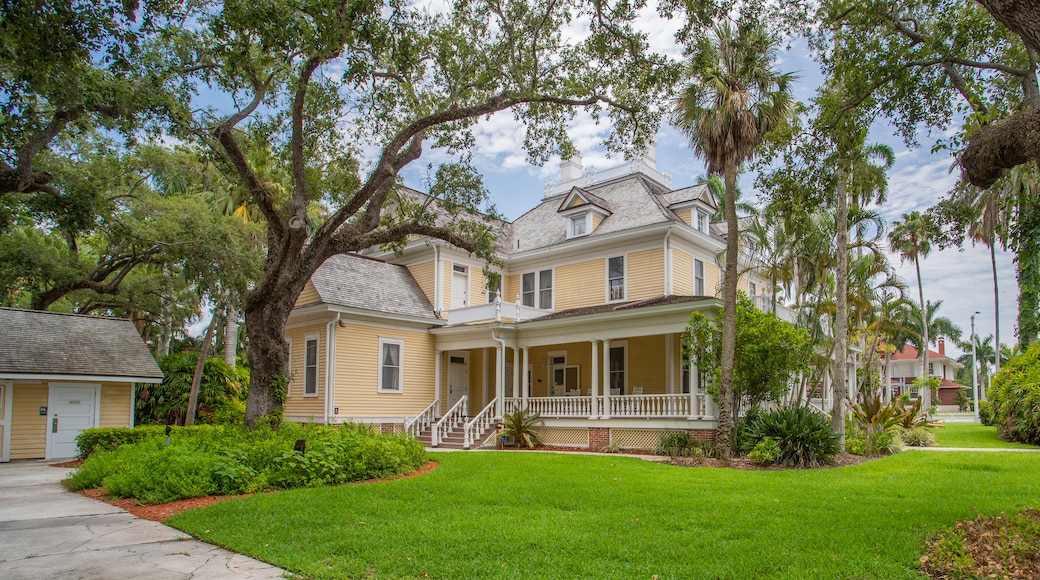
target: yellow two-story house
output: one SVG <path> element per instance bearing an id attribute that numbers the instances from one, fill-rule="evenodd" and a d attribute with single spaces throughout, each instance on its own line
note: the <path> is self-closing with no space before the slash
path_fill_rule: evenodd
<path id="1" fill-rule="evenodd" d="M 652 152 L 605 171 L 584 172 L 580 156 L 562 163 L 560 181 L 547 186 L 541 203 L 511 223 L 501 223 L 499 284 L 489 289 L 482 262 L 445 242 L 415 239 L 400 253 L 376 250 L 331 258 L 312 277 L 289 319 L 286 339 L 290 346 L 290 385 L 285 407 L 286 419 L 307 422 L 366 422 L 410 431 L 433 445 L 471 447 L 483 444 L 503 415 L 523 407 L 539 412 L 545 424 L 539 434 L 546 444 L 598 449 L 612 443 L 624 448 L 653 448 L 663 432 L 685 430 L 700 438 L 714 437 L 716 407 L 702 387 L 703 378 L 682 358 L 681 336 L 693 310 L 715 317 L 721 309 L 721 275 L 716 258 L 725 247 L 724 233 L 709 220 L 717 205 L 705 184 L 672 191 L 669 176 L 657 170 Z M 739 289 L 765 303 L 771 288 L 749 271 L 741 273 Z"/>

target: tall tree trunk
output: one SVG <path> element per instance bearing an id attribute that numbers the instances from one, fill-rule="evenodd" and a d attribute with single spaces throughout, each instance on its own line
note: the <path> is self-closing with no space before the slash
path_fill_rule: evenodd
<path id="1" fill-rule="evenodd" d="M 736 167 L 728 164 L 724 171 L 725 187 L 725 215 L 727 227 L 725 265 L 726 273 L 723 282 L 723 321 L 720 360 L 721 368 L 719 388 L 717 449 L 723 459 L 729 459 L 732 451 L 731 433 L 734 421 L 734 395 L 733 390 L 735 363 L 736 335 L 737 284 L 739 275 L 738 266 L 738 240 L 739 234 L 736 210 Z"/>
<path id="2" fill-rule="evenodd" d="M 999 299 L 997 269 L 995 258 L 995 235 L 991 232 L 989 243 L 993 279 L 994 295 L 995 329 L 995 349 L 998 354 L 995 358 L 995 367 L 997 372 L 999 372 L 1000 366 L 1000 358 L 999 354 L 1000 348 L 1000 320 Z"/>
<path id="3" fill-rule="evenodd" d="M 928 325 L 927 306 L 924 299 L 919 257 L 915 254 L 914 259 L 919 289 L 919 297 L 921 306 L 922 324 L 922 343 L 921 347 L 922 367 L 922 376 L 926 381 L 930 381 L 930 376 L 928 369 L 929 330 Z M 918 395 L 923 398 L 922 409 L 926 412 L 931 408 L 931 391 L 930 382 L 923 392 Z"/>
<path id="4" fill-rule="evenodd" d="M 248 356 L 250 367 L 250 383 L 246 405 L 246 425 L 252 428 L 258 418 L 271 415 L 280 409 L 285 396 L 288 378 L 285 374 L 289 354 L 285 338 L 285 323 L 299 291 L 282 293 L 276 301 L 247 302 L 245 313 L 248 341 Z"/>
<path id="5" fill-rule="evenodd" d="M 194 373 L 190 390 L 188 405 L 184 422 L 184 426 L 190 426 L 194 424 L 197 406 L 197 402 L 204 368 L 209 349 L 213 340 L 218 319 L 216 309 L 214 309 L 211 320 L 207 328 L 204 340 L 201 346 L 198 359 Z"/>
<path id="6" fill-rule="evenodd" d="M 844 171 L 839 171 L 835 197 L 836 207 L 836 269 L 835 274 L 836 284 L 835 357 L 832 378 L 834 393 L 834 404 L 831 412 L 832 428 L 838 436 L 840 447 L 844 448 L 845 434 L 846 399 L 848 395 L 847 368 L 848 322 L 848 202 L 845 187 L 846 176 Z"/>

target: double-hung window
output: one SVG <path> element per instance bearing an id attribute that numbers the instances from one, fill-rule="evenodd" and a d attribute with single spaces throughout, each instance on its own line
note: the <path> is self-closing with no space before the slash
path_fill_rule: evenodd
<path id="1" fill-rule="evenodd" d="M 530 273 L 522 274 L 522 282 L 521 301 L 524 306 L 533 307 L 535 306 L 535 273 Z"/>
<path id="2" fill-rule="evenodd" d="M 551 270 L 543 270 L 539 272 L 538 299 L 538 306 L 540 309 L 551 310 L 553 306 L 553 271 Z"/>
<path id="3" fill-rule="evenodd" d="M 304 396 L 316 396 L 318 391 L 317 389 L 318 375 L 318 361 L 319 339 L 317 335 L 306 336 L 304 355 Z"/>
<path id="4" fill-rule="evenodd" d="M 697 296 L 705 296 L 704 287 L 704 261 L 695 258 L 694 263 L 694 294 Z"/>
<path id="5" fill-rule="evenodd" d="M 608 259 L 608 273 L 607 277 L 608 295 L 608 300 L 613 301 L 624 300 L 626 296 L 625 279 L 625 260 L 624 256 L 613 257 Z"/>
<path id="6" fill-rule="evenodd" d="M 402 392 L 402 375 L 403 341 L 395 339 L 381 338 L 379 342 L 379 392 Z"/>
<path id="7" fill-rule="evenodd" d="M 708 233 L 707 216 L 704 212 L 698 210 L 696 213 L 697 224 L 696 228 L 704 233 Z"/>
<path id="8" fill-rule="evenodd" d="M 582 236 L 588 233 L 588 213 L 583 213 L 576 215 L 570 217 L 570 237 L 575 237 Z"/>

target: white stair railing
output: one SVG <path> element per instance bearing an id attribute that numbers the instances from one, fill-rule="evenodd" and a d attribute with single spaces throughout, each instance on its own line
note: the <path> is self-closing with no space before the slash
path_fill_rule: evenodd
<path id="1" fill-rule="evenodd" d="M 443 438 L 454 431 L 455 427 L 461 423 L 465 417 L 467 406 L 467 396 L 463 395 L 456 404 L 452 406 L 444 416 L 437 422 L 433 431 L 431 445 L 436 447 Z"/>
<path id="2" fill-rule="evenodd" d="M 497 404 L 497 398 L 495 398 L 479 413 L 465 425 L 464 438 L 464 448 L 468 449 L 476 442 L 475 438 L 486 432 L 489 428 L 495 424 L 495 418 L 493 411 Z"/>
<path id="3" fill-rule="evenodd" d="M 423 430 L 432 425 L 436 419 L 435 413 L 440 403 L 439 399 L 436 399 L 417 416 L 405 422 L 404 427 L 404 431 L 411 434 L 415 437 L 418 438 Z"/>

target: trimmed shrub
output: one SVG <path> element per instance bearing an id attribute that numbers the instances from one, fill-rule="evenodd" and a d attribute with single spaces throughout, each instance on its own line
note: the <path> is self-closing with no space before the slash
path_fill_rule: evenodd
<path id="1" fill-rule="evenodd" d="M 654 454 L 667 455 L 674 459 L 680 457 L 715 457 L 715 448 L 713 442 L 701 440 L 691 436 L 688 431 L 677 431 L 666 434 L 661 437 L 658 445 L 654 450 Z"/>
<path id="2" fill-rule="evenodd" d="M 345 425 L 341 427 L 307 426 L 285 423 L 276 429 L 262 425 L 251 431 L 239 426 L 204 425 L 173 429 L 169 448 L 161 431 L 155 436 L 107 450 L 100 447 L 66 480 L 71 489 L 105 487 L 111 496 L 135 498 L 145 503 L 163 503 L 179 499 L 216 494 L 239 494 L 265 490 L 332 485 L 377 478 L 388 478 L 413 472 L 426 463 L 426 453 L 422 444 L 409 435 L 382 435 L 375 429 L 362 425 Z M 295 449 L 298 440 L 304 441 L 304 452 Z"/>
<path id="3" fill-rule="evenodd" d="M 928 447 L 933 446 L 936 442 L 936 436 L 928 430 L 922 427 L 916 427 L 914 428 L 901 431 L 900 436 L 904 444 L 911 447 Z"/>
<path id="4" fill-rule="evenodd" d="M 980 421 L 983 425 L 990 426 L 996 425 L 995 424 L 989 400 L 979 400 L 979 415 Z"/>
<path id="5" fill-rule="evenodd" d="M 150 425 L 131 428 L 97 428 L 81 431 L 76 438 L 79 459 L 86 459 L 97 451 L 112 451 L 123 445 L 135 443 L 154 437 L 163 437 L 166 427 L 159 425 Z"/>
<path id="6" fill-rule="evenodd" d="M 993 423 L 997 425 L 1001 439 L 1012 441 L 1040 445 L 1040 342 L 1036 342 L 1023 353 L 1014 357 L 1001 367 L 1000 372 L 993 378 L 989 399 L 989 409 Z"/>
<path id="7" fill-rule="evenodd" d="M 779 456 L 779 444 L 774 438 L 766 437 L 757 443 L 748 456 L 752 463 L 759 465 L 769 465 L 777 463 Z"/>
<path id="8" fill-rule="evenodd" d="M 768 437 L 777 441 L 777 462 L 785 466 L 816 467 L 831 461 L 840 450 L 837 434 L 832 430 L 829 419 L 807 407 L 791 406 L 777 410 L 765 412 L 746 425 L 747 436 L 756 441 L 755 445 Z"/>

